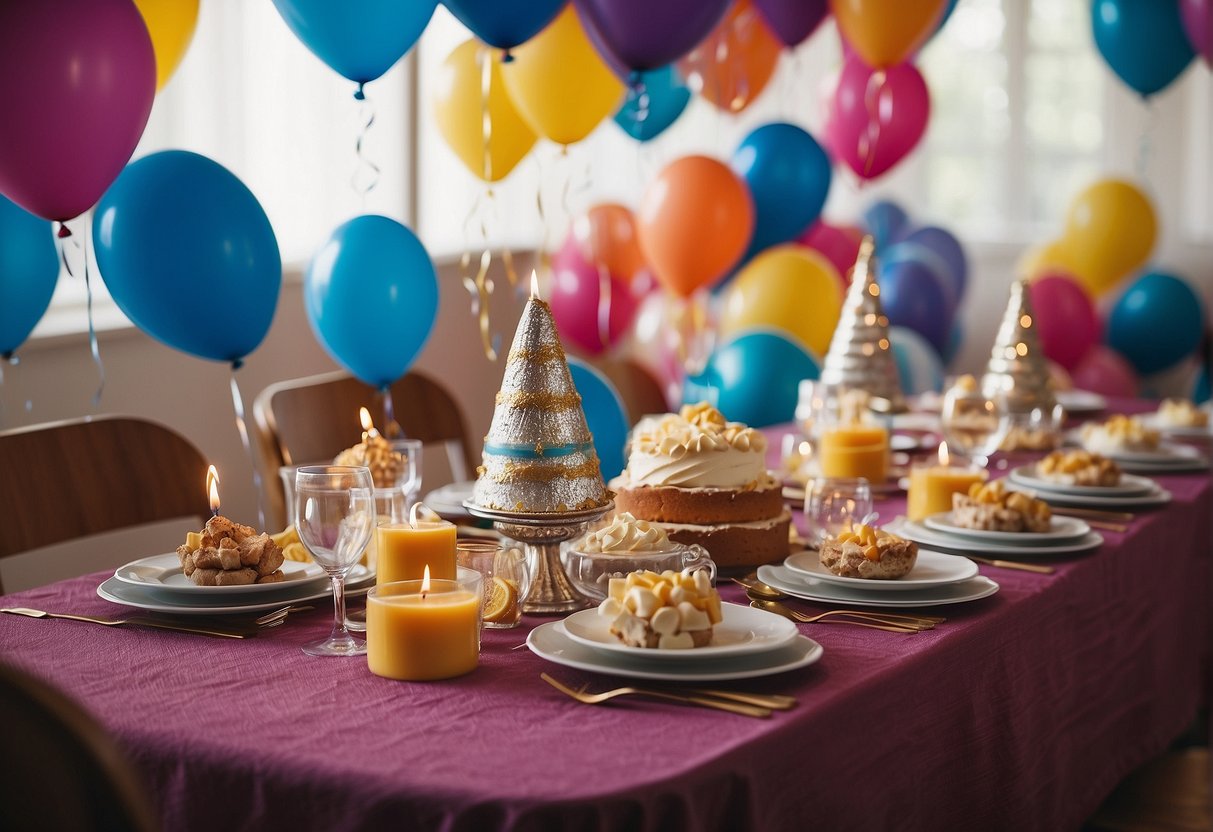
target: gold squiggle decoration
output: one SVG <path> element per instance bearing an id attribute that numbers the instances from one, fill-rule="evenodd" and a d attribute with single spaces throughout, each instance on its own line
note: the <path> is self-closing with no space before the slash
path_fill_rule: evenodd
<path id="1" fill-rule="evenodd" d="M 585 462 L 575 466 L 558 466 L 536 465 L 532 463 L 518 463 L 506 462 L 500 474 L 488 475 L 492 481 L 501 484 L 524 482 L 536 482 L 545 483 L 560 479 L 571 480 L 599 476 L 599 462 L 595 456 Z"/>
<path id="2" fill-rule="evenodd" d="M 561 394 L 539 391 L 529 391 L 522 390 L 510 392 L 498 392 L 495 400 L 497 405 L 506 405 L 519 408 L 534 407 L 553 412 L 574 409 L 580 405 L 581 397 L 576 393 L 565 393 Z"/>
<path id="3" fill-rule="evenodd" d="M 556 360 L 565 361 L 565 352 L 559 343 L 543 344 L 536 348 L 524 348 L 513 350 L 508 354 L 507 363 L 518 361 L 542 363 Z"/>

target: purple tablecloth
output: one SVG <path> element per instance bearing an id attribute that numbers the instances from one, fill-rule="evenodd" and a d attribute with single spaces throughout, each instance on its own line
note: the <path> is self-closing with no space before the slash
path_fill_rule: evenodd
<path id="1" fill-rule="evenodd" d="M 65 690 L 96 714 L 135 760 L 168 829 L 619 829 L 929 829 L 1002 828 L 1054 830 L 1077 827 L 1127 772 L 1161 750 L 1187 726 L 1207 685 L 1211 492 L 1208 476 L 1201 474 L 1158 478 L 1176 496 L 1171 506 L 1142 515 L 1093 554 L 1053 560 L 1055 575 L 981 568 L 1003 588 L 992 598 L 940 610 L 949 620 L 931 633 L 903 635 L 843 626 L 801 625 L 801 631 L 825 645 L 825 657 L 813 667 L 767 679 L 731 683 L 736 689 L 794 694 L 800 705 L 767 721 L 637 699 L 592 708 L 569 700 L 539 680 L 540 672 L 600 690 L 619 681 L 548 664 L 519 646 L 539 619 L 528 618 L 517 631 L 485 631 L 481 668 L 460 680 L 422 684 L 393 682 L 370 675 L 364 660 L 311 659 L 297 649 L 329 627 L 325 610 L 293 617 L 286 626 L 240 642 L 163 632 L 0 616 L 0 653 Z M 1 598 L 3 604 L 103 616 L 122 611 L 94 595 L 100 573 Z M 879 505 L 888 518 L 905 505 L 896 498 Z M 721 589 L 727 600 L 744 600 L 735 587 Z"/>

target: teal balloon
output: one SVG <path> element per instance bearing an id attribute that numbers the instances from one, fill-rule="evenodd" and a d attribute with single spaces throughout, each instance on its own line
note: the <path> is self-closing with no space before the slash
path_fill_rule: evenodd
<path id="1" fill-rule="evenodd" d="M 442 0 L 444 4 L 453 15 L 481 41 L 497 48 L 508 50 L 523 43 L 536 35 L 551 22 L 565 5 L 565 0 Z M 409 0 L 393 0 L 399 3 L 407 3 Z"/>
<path id="2" fill-rule="evenodd" d="M 879 200 L 871 205 L 863 212 L 862 221 L 866 230 L 872 234 L 877 249 L 881 250 L 906 236 L 911 230 L 907 213 L 901 206 L 890 200 Z"/>
<path id="3" fill-rule="evenodd" d="M 599 461 L 603 478 L 609 480 L 619 475 L 626 465 L 625 449 L 629 424 L 622 398 L 614 386 L 601 372 L 577 358 L 569 357 L 568 364 L 574 385 L 581 398 L 582 406 Z"/>
<path id="4" fill-rule="evenodd" d="M 1155 272 L 1145 274 L 1132 283 L 1116 303 L 1107 320 L 1106 343 L 1127 359 L 1139 375 L 1148 375 L 1171 367 L 1194 353 L 1201 342 L 1204 316 L 1201 298 L 1184 280 L 1169 274 Z"/>
<path id="5" fill-rule="evenodd" d="M 789 422 L 794 418 L 801 379 L 818 379 L 820 372 L 820 363 L 807 349 L 775 331 L 757 329 L 744 332 L 720 347 L 711 357 L 703 373 L 687 379 L 684 385 L 684 403 L 707 401 L 717 407 L 729 420 L 742 422 L 754 427 L 761 427 Z"/>
<path id="6" fill-rule="evenodd" d="M 232 172 L 205 156 L 180 149 L 154 153 L 129 164 L 99 201 L 93 219 L 94 248 L 101 275 L 115 303 L 138 328 L 167 345 L 202 358 L 237 363 L 261 344 L 272 322 L 280 291 L 282 268 L 277 241 L 268 218 L 255 196 Z"/>
<path id="7" fill-rule="evenodd" d="M 902 392 L 907 395 L 917 395 L 932 391 L 936 392 L 941 391 L 944 383 L 944 366 L 937 352 L 922 336 L 908 328 L 895 326 L 889 328 L 889 338 L 900 380 Z"/>
<path id="8" fill-rule="evenodd" d="M 1126 84 L 1144 97 L 1157 93 L 1172 83 L 1185 69 L 1196 55 L 1182 23 L 1178 0 L 1095 0 L 1091 8 L 1093 34 L 1097 47 L 1110 67 Z"/>
<path id="9" fill-rule="evenodd" d="M 417 41 L 428 24 L 437 5 L 437 0 L 273 0 L 275 7 L 294 34 L 304 45 L 331 68 L 349 80 L 362 84 L 378 78 L 394 65 Z"/>
<path id="10" fill-rule="evenodd" d="M 945 367 L 951 364 L 959 352 L 964 343 L 965 335 L 965 328 L 959 315 L 956 315 L 953 320 L 946 347 L 942 355 L 942 359 Z"/>
<path id="11" fill-rule="evenodd" d="M 439 294 L 436 272 L 427 251 L 412 231 L 393 219 L 377 215 L 361 215 L 350 220 L 335 229 L 310 262 L 304 277 L 304 299 L 308 321 L 322 346 L 339 363 L 364 382 L 382 388 L 403 376 L 425 345 L 437 316 Z"/>
<path id="12" fill-rule="evenodd" d="M 59 262 L 51 223 L 31 214 L 0 194 L 0 357 L 8 357 L 26 340 L 49 306 L 59 276 Z"/>
<path id="13" fill-rule="evenodd" d="M 614 117 L 616 124 L 630 136 L 642 142 L 646 142 L 661 134 L 677 120 L 685 109 L 691 98 L 691 92 L 673 65 L 639 73 L 639 87 L 629 90 L 627 98 Z"/>

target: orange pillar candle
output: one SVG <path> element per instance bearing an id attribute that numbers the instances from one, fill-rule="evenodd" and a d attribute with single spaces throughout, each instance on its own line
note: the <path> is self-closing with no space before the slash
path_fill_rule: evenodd
<path id="1" fill-rule="evenodd" d="M 424 569 L 428 564 L 432 578 L 451 580 L 456 579 L 456 525 L 447 521 L 414 521 L 406 524 L 385 524 L 376 528 L 377 555 L 377 584 L 382 585 L 397 581 L 418 580 L 422 578 Z"/>
<path id="2" fill-rule="evenodd" d="M 933 514 L 951 511 L 953 507 L 953 494 L 958 493 L 967 493 L 972 484 L 986 481 L 988 474 L 984 469 L 950 466 L 946 443 L 941 443 L 939 463 L 931 465 L 917 465 L 912 467 L 907 498 L 907 517 L 913 521 L 919 521 Z"/>
<path id="3" fill-rule="evenodd" d="M 412 681 L 446 679 L 471 672 L 478 665 L 480 621 L 480 574 L 474 573 L 462 580 L 432 580 L 427 576 L 420 581 L 404 581 L 374 587 L 368 596 L 367 611 L 367 646 L 368 666 L 372 673 L 388 678 Z"/>
<path id="4" fill-rule="evenodd" d="M 829 478 L 865 478 L 875 485 L 886 481 L 888 466 L 888 432 L 882 427 L 857 423 L 832 428 L 822 431 L 818 449 L 818 459 L 822 475 Z"/>

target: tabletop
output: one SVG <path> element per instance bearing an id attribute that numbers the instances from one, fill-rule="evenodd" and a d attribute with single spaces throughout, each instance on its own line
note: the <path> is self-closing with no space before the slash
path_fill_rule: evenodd
<path id="1" fill-rule="evenodd" d="M 966 828 L 1077 829 L 1125 774 L 1166 747 L 1188 724 L 1207 689 L 1211 488 L 1205 473 L 1157 477 L 1175 495 L 1171 505 L 1139 514 L 1124 534 L 1103 532 L 1106 543 L 1090 555 L 1047 559 L 1056 572 L 1044 575 L 981 566 L 1002 588 L 990 598 L 931 611 L 949 619 L 933 631 L 911 635 L 824 624 L 799 625 L 826 650 L 818 664 L 778 676 L 714 686 L 796 696 L 798 707 L 762 720 L 636 698 L 593 707 L 570 700 L 540 681 L 540 672 L 599 691 L 622 681 L 549 664 L 519 645 L 544 618 L 527 616 L 515 630 L 484 630 L 480 668 L 468 676 L 443 682 L 405 683 L 374 677 L 363 659 L 316 659 L 298 650 L 329 628 L 329 614 L 320 608 L 246 641 L 231 641 L 168 632 L 0 616 L 2 657 L 64 689 L 98 717 L 133 758 L 168 829 L 368 829 L 399 825 L 412 829 L 783 829 L 813 824 L 832 829 Z M 94 594 L 103 572 L 4 597 L 1 605 L 110 616 L 121 610 Z M 904 510 L 904 497 L 891 497 L 877 506 L 885 518 Z M 722 585 L 725 601 L 745 602 L 740 589 Z M 807 612 L 827 607 L 797 602 Z"/>

